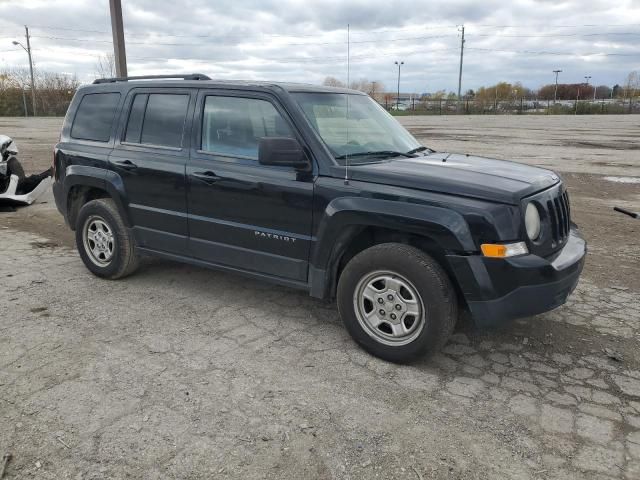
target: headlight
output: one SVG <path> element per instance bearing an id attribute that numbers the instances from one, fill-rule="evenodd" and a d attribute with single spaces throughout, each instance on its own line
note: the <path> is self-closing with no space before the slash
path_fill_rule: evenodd
<path id="1" fill-rule="evenodd" d="M 525 226 L 528 237 L 532 240 L 536 240 L 539 236 L 541 227 L 540 215 L 538 209 L 535 204 L 529 203 L 526 208 L 525 215 Z"/>

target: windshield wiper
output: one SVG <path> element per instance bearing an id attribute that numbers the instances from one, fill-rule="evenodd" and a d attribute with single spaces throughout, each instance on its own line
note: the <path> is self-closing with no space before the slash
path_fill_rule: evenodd
<path id="1" fill-rule="evenodd" d="M 409 153 L 400 152 L 396 151 L 388 150 L 383 150 L 379 151 L 375 151 L 359 152 L 341 155 L 334 158 L 339 159 L 343 159 L 355 157 L 370 156 L 379 156 L 386 157 L 401 156 L 409 158 L 414 158 L 414 156 Z"/>
<path id="2" fill-rule="evenodd" d="M 414 154 L 420 152 L 427 150 L 428 150 L 428 148 L 424 146 L 420 146 L 405 153 L 408 155 Z"/>

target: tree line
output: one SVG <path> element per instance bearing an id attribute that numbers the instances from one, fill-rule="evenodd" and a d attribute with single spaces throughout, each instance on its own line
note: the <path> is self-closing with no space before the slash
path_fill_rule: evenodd
<path id="1" fill-rule="evenodd" d="M 640 95 L 640 74 L 636 71 L 631 71 L 622 85 L 617 84 L 612 87 L 605 85 L 596 86 L 584 83 L 577 83 L 569 84 L 563 83 L 555 84 L 547 84 L 536 90 L 526 87 L 520 82 L 511 83 L 507 82 L 500 82 L 494 85 L 467 90 L 461 99 L 488 104 L 498 102 L 528 100 L 538 100 L 551 101 L 555 99 L 559 100 L 594 99 L 605 99 L 609 98 L 622 99 L 632 99 Z M 396 91 L 386 92 L 382 82 L 360 79 L 350 82 L 349 88 L 359 90 L 369 94 L 379 102 L 385 104 L 393 105 L 396 98 Z M 434 92 L 417 94 L 418 101 L 454 101 L 459 99 L 456 93 L 441 90 Z M 327 77 L 322 84 L 327 86 L 346 87 L 345 83 L 333 77 Z"/>
<path id="2" fill-rule="evenodd" d="M 507 101 L 536 100 L 551 101 L 555 98 L 559 100 L 594 99 L 603 99 L 608 98 L 632 100 L 640 94 L 640 75 L 636 70 L 629 73 L 622 85 L 617 84 L 612 87 L 605 85 L 595 86 L 584 83 L 564 84 L 549 84 L 535 90 L 526 87 L 520 82 L 511 83 L 501 82 L 494 85 L 467 90 L 461 100 L 470 100 L 477 104 L 489 105 Z M 80 83 L 75 76 L 54 72 L 35 70 L 36 114 L 44 116 L 61 116 L 65 114 L 68 106 Z M 27 68 L 6 68 L 0 71 L 0 116 L 16 116 L 33 115 L 30 74 Z M 396 90 L 387 91 L 383 82 L 361 78 L 349 83 L 348 87 L 368 94 L 387 108 L 391 108 L 396 102 Z M 413 106 L 419 107 L 418 102 L 439 101 L 453 102 L 458 100 L 456 93 L 440 90 L 435 92 L 416 94 L 412 98 Z M 113 56 L 108 54 L 99 58 L 95 68 L 96 77 L 115 76 Z M 345 83 L 329 75 L 322 83 L 328 86 L 347 87 Z"/>
<path id="3" fill-rule="evenodd" d="M 40 116 L 63 116 L 80 83 L 75 76 L 52 72 L 36 70 L 34 73 L 36 114 Z M 33 109 L 30 72 L 25 68 L 9 68 L 0 71 L 0 116 L 33 116 Z"/>

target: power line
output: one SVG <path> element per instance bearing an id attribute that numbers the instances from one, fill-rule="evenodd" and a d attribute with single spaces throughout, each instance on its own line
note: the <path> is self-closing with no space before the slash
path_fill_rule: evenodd
<path id="1" fill-rule="evenodd" d="M 354 31 L 350 33 L 353 35 L 362 35 L 374 33 L 380 33 L 396 31 L 405 31 L 409 29 L 427 30 L 456 28 L 456 25 L 421 26 L 413 25 L 394 28 L 366 29 L 361 31 Z M 218 33 L 212 34 L 173 34 L 162 32 L 151 32 L 166 37 L 188 38 L 227 37 L 237 37 L 246 38 L 248 33 L 226 33 L 222 35 Z M 97 33 L 110 35 L 111 31 L 103 30 L 81 29 L 76 28 L 52 26 L 32 26 L 32 28 L 43 30 L 83 32 L 86 33 Z M 343 29 L 337 29 L 317 34 L 261 34 L 258 36 L 273 37 L 281 37 L 302 38 L 315 37 L 330 33 L 343 31 Z M 127 36 L 145 37 L 151 35 L 148 33 L 127 33 Z"/>
<path id="2" fill-rule="evenodd" d="M 351 41 L 350 44 L 361 44 L 370 43 L 389 42 L 408 41 L 434 39 L 453 37 L 455 35 L 439 35 L 421 36 L 400 38 L 363 40 Z M 211 46 L 210 44 L 202 43 L 169 43 L 157 42 L 151 40 L 147 42 L 126 42 L 131 45 L 166 46 L 199 46 L 197 47 Z M 68 37 L 56 37 L 50 36 L 34 35 L 33 38 L 40 38 L 54 40 L 60 40 L 91 43 L 112 43 L 112 40 L 91 39 L 87 39 Z M 347 41 L 336 41 L 332 42 L 315 42 L 293 43 L 278 44 L 278 46 L 307 46 L 346 45 Z"/>
<path id="3" fill-rule="evenodd" d="M 506 25 L 495 25 L 481 24 L 471 25 L 472 27 L 491 28 L 512 28 L 516 29 L 521 28 L 580 28 L 586 27 L 587 28 L 631 27 L 640 27 L 640 24 L 636 23 L 624 24 L 590 24 L 562 25 L 555 25 L 546 23 L 548 24 L 534 24 Z"/>
<path id="4" fill-rule="evenodd" d="M 579 37 L 610 36 L 640 36 L 640 32 L 600 32 L 598 33 L 588 33 L 584 34 L 580 33 L 560 34 L 537 34 L 533 35 L 489 34 L 475 34 L 473 33 L 469 36 L 478 37 L 503 38 L 552 38 L 556 37 L 560 38 L 569 37 Z"/>
<path id="5" fill-rule="evenodd" d="M 537 29 L 544 28 L 548 29 L 561 28 L 606 28 L 629 27 L 640 27 L 640 24 L 631 23 L 629 24 L 595 24 L 557 25 L 549 24 L 491 25 L 487 24 L 467 25 L 471 28 L 499 28 L 522 29 Z M 251 35 L 246 33 L 235 33 L 231 32 L 223 34 L 216 33 L 212 34 L 174 34 L 162 32 L 155 32 L 139 33 L 129 32 L 126 36 L 133 37 L 146 37 L 157 34 L 163 37 L 190 38 L 205 38 L 236 37 L 245 38 Z M 434 26 L 412 25 L 401 27 L 373 29 L 366 29 L 359 31 L 352 31 L 351 35 L 366 35 L 385 32 L 404 31 L 411 29 L 416 30 L 431 30 L 455 28 L 459 25 L 440 25 Z M 101 30 L 76 28 L 39 25 L 41 26 L 33 26 L 32 29 L 92 33 L 110 35 L 111 31 Z M 336 29 L 314 34 L 261 34 L 257 37 L 310 38 L 339 32 L 343 29 Z M 608 34 L 606 33 L 592 34 L 595 35 Z M 617 32 L 608 32 L 612 34 L 617 34 Z"/>
<path id="6" fill-rule="evenodd" d="M 241 60 L 243 61 L 254 60 L 269 62 L 296 63 L 303 63 L 324 61 L 328 62 L 336 62 L 347 61 L 346 55 L 336 55 L 332 56 L 319 56 L 297 57 L 258 57 L 252 56 Z M 163 61 L 174 60 L 199 61 L 211 64 L 212 58 L 196 58 L 192 57 L 186 58 L 173 58 L 165 56 L 161 57 L 151 56 L 127 56 L 131 60 L 159 60 Z M 401 54 L 406 56 L 421 55 L 425 55 L 447 51 L 457 50 L 458 46 L 449 48 L 442 48 L 426 50 L 422 49 L 408 52 L 402 52 Z M 378 55 L 374 57 L 370 54 L 352 55 L 350 60 L 367 60 L 377 58 L 397 56 L 400 53 L 394 52 Z M 96 53 L 73 52 L 73 55 L 78 55 L 96 58 Z M 217 60 L 216 64 L 227 63 L 237 63 L 239 60 Z M 37 51 L 41 51 L 56 53 L 56 50 L 49 48 L 42 48 Z"/>
<path id="7" fill-rule="evenodd" d="M 565 56 L 617 56 L 632 57 L 636 56 L 640 57 L 640 52 L 627 54 L 623 53 L 588 52 L 581 53 L 575 52 L 564 52 L 542 51 L 516 50 L 493 49 L 474 47 L 468 47 L 467 50 L 483 51 L 490 52 L 506 53 L 525 54 L 542 55 Z"/>

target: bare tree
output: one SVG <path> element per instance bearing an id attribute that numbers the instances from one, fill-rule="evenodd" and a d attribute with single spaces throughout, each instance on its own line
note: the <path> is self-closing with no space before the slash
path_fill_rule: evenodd
<path id="1" fill-rule="evenodd" d="M 353 81 L 350 83 L 349 88 L 356 90 L 357 90 L 368 93 L 371 89 L 371 82 L 365 78 L 361 78 L 361 79 Z"/>
<path id="2" fill-rule="evenodd" d="M 7 77 L 8 81 L 13 87 L 26 90 L 31 88 L 30 72 L 28 68 L 18 67 L 12 67 L 5 71 L 4 74 Z"/>
<path id="3" fill-rule="evenodd" d="M 108 78 L 116 76 L 115 62 L 115 58 L 113 53 L 106 53 L 99 56 L 95 65 L 95 74 L 97 78 Z"/>
<path id="4" fill-rule="evenodd" d="M 38 70 L 35 76 L 35 83 L 38 94 L 36 98 L 38 104 L 37 109 L 39 114 L 50 116 L 64 115 L 72 98 L 80 83 L 75 76 Z M 30 77 L 28 69 L 18 68 L 10 68 L 0 72 L 0 115 L 25 115 L 25 105 L 29 114 L 30 103 L 26 102 L 24 98 L 25 90 L 30 87 Z"/>
<path id="5" fill-rule="evenodd" d="M 370 82 L 370 87 L 367 93 L 375 100 L 381 103 L 383 99 L 384 85 L 381 81 L 377 81 Z"/>
<path id="6" fill-rule="evenodd" d="M 342 82 L 334 77 L 329 76 L 324 79 L 324 80 L 322 84 L 325 86 L 338 87 L 346 87 L 345 83 Z"/>
<path id="7" fill-rule="evenodd" d="M 633 71 L 628 74 L 625 84 L 625 92 L 626 96 L 630 98 L 634 98 L 637 94 L 640 89 L 640 75 L 637 71 Z"/>

